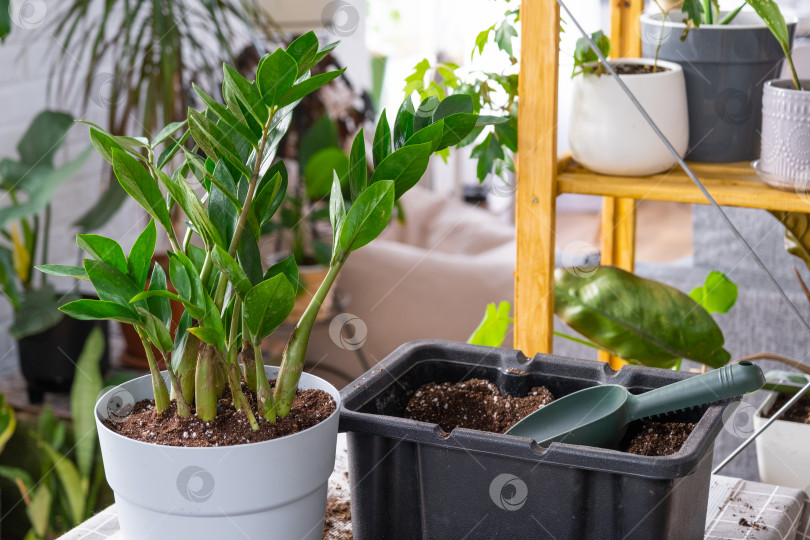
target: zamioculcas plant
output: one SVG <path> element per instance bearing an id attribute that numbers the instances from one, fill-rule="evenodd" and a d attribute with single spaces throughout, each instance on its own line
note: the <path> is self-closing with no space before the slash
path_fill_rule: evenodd
<path id="1" fill-rule="evenodd" d="M 167 125 L 153 140 L 115 136 L 93 125 L 90 131 L 93 145 L 112 166 L 120 184 L 152 217 L 127 256 L 116 240 L 96 235 L 79 235 L 78 242 L 89 255 L 82 267 L 40 266 L 43 272 L 91 280 L 99 300 L 78 300 L 60 308 L 66 313 L 79 319 L 112 319 L 133 325 L 144 344 L 149 362 L 156 410 L 166 412 L 173 395 L 179 417 L 195 415 L 207 422 L 217 415 L 217 402 L 228 386 L 236 409 L 241 409 L 255 430 L 263 419 L 270 422 L 288 415 L 301 375 L 311 330 L 322 301 L 350 254 L 378 236 L 389 222 L 395 202 L 421 179 L 431 155 L 463 140 L 480 122 L 501 122 L 500 118 L 479 119 L 468 96 L 425 99 L 418 109 L 406 98 L 391 129 L 384 111 L 376 129 L 372 150 L 374 170 L 368 175 L 362 130 L 355 138 L 350 157 L 348 202 L 344 200 L 337 174 L 332 183 L 329 212 L 333 233 L 329 272 L 288 340 L 274 390 L 267 378 L 258 345 L 288 317 L 295 299 L 298 273 L 294 258 L 287 258 L 266 270 L 262 268 L 258 245 L 261 229 L 282 205 L 287 192 L 287 173 L 283 162 L 273 162 L 279 142 L 288 127 L 294 106 L 306 95 L 339 76 L 343 69 L 310 77 L 309 70 L 336 46 L 336 42 L 321 48 L 312 31 L 261 59 L 253 82 L 225 65 L 221 102 L 195 85 L 194 89 L 208 109 L 202 112 L 189 109 L 186 121 Z M 166 235 L 171 246 L 168 277 L 159 265 L 150 266 L 159 227 Z M 170 301 L 180 302 L 186 310 L 174 337 L 170 334 Z M 152 344 L 165 359 L 171 390 L 166 386 L 152 353 Z M 182 234 L 175 230 L 170 214 L 174 207 L 182 211 L 188 227 Z M 259 419 L 255 416 L 242 389 L 242 382 L 257 395 Z M 179 151 L 186 158 L 175 171 L 164 170 Z M 195 178 L 206 190 L 201 198 L 189 185 Z M 188 150 L 183 143 L 191 136 L 198 150 Z"/>

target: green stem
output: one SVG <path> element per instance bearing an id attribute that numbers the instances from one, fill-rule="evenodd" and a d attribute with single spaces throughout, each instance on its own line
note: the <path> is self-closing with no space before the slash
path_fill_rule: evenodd
<path id="1" fill-rule="evenodd" d="M 257 392 L 258 409 L 266 420 L 271 423 L 276 423 L 276 414 L 273 396 L 265 370 L 262 356 L 260 342 L 252 345 L 253 349 L 255 372 L 255 378 L 257 386 Z"/>
<path id="2" fill-rule="evenodd" d="M 167 372 L 169 375 L 172 391 L 177 405 L 177 415 L 182 418 L 187 418 L 191 416 L 191 409 L 188 402 L 185 397 L 177 376 L 171 365 L 170 361 L 163 352 L 161 352 L 164 362 L 167 367 Z"/>
<path id="3" fill-rule="evenodd" d="M 255 431 L 259 429 L 258 423 L 251 409 L 250 405 L 241 389 L 241 379 L 238 364 L 233 363 L 221 366 L 225 369 L 231 390 L 234 407 L 238 410 L 242 410 L 246 416 L 250 424 L 251 428 Z"/>
<path id="4" fill-rule="evenodd" d="M 195 377 L 195 397 L 196 413 L 199 418 L 205 422 L 210 422 L 215 418 L 217 410 L 217 401 L 219 397 L 219 393 L 217 390 L 217 383 L 220 369 L 219 364 L 215 356 L 218 352 L 215 348 L 205 344 L 197 362 Z"/>
<path id="5" fill-rule="evenodd" d="M 42 264 L 47 264 L 49 245 L 49 238 L 51 222 L 51 205 L 47 203 L 44 213 L 44 222 L 42 234 Z M 47 274 L 44 272 L 40 272 L 41 278 L 41 285 L 44 286 L 47 282 Z"/>
<path id="6" fill-rule="evenodd" d="M 801 91 L 804 90 L 802 86 L 796 70 L 795 66 L 793 62 L 792 55 L 789 48 L 785 48 L 786 59 L 787 59 L 790 69 L 791 73 L 791 77 L 795 86 L 797 90 Z"/>
<path id="7" fill-rule="evenodd" d="M 152 351 L 152 347 L 139 328 L 135 328 L 142 342 L 146 355 L 150 371 L 155 402 L 155 406 L 158 413 L 163 413 L 170 406 L 170 400 L 168 390 L 158 368 Z"/>
<path id="8" fill-rule="evenodd" d="M 244 375 L 246 384 L 253 392 L 258 394 L 256 360 L 254 348 L 252 346 L 249 341 L 242 340 L 241 359 L 244 369 Z"/>
<path id="9" fill-rule="evenodd" d="M 184 350 L 176 369 L 180 389 L 187 403 L 193 403 L 195 392 L 195 375 L 197 359 L 199 351 L 199 339 L 195 336 L 189 333 Z"/>
<path id="10" fill-rule="evenodd" d="M 288 416 L 304 366 L 309 338 L 319 310 L 346 259 L 345 257 L 334 260 L 324 280 L 319 287 L 294 330 L 285 348 L 274 394 L 276 405 L 276 413 L 281 417 Z"/>
<path id="11" fill-rule="evenodd" d="M 714 24 L 714 16 L 712 4 L 711 0 L 704 0 L 704 4 L 703 8 L 704 14 L 704 20 L 705 24 Z"/>

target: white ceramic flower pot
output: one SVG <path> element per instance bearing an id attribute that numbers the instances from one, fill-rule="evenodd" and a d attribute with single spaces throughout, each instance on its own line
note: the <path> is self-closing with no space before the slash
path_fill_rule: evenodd
<path id="1" fill-rule="evenodd" d="M 584 74 L 577 76 L 574 85 L 573 107 L 570 121 L 569 142 L 573 158 L 587 168 L 599 173 L 613 175 L 643 176 L 666 171 L 678 162 L 658 138 L 611 75 Z M 682 68 L 677 64 L 660 60 L 657 64 L 667 70 L 656 73 L 619 75 L 682 157 L 686 154 L 689 138 L 689 125 L 685 83 Z M 653 65 L 653 59 L 616 59 L 610 64 Z"/>
<path id="2" fill-rule="evenodd" d="M 172 447 L 136 441 L 114 433 L 100 422 L 127 405 L 152 396 L 150 376 L 143 376 L 121 385 L 103 395 L 96 404 L 96 419 L 107 481 L 114 492 L 123 538 L 127 540 L 230 539 L 320 539 L 322 535 L 327 493 L 327 482 L 334 466 L 340 404 L 340 395 L 333 386 L 317 377 L 303 373 L 299 387 L 303 389 L 319 389 L 331 394 L 338 407 L 328 419 L 304 431 L 275 440 L 236 446 L 196 448 Z M 275 376 L 279 368 L 267 366 L 268 375 Z"/>
<path id="3" fill-rule="evenodd" d="M 810 493 L 810 461 L 808 457 L 808 448 L 810 448 L 810 425 L 781 420 L 777 420 L 755 439 L 760 480 L 763 483 L 802 489 Z M 758 429 L 768 420 L 762 416 L 769 411 L 777 397 L 777 393 L 771 393 L 754 415 L 754 428 Z"/>
<path id="4" fill-rule="evenodd" d="M 771 80 L 764 85 L 761 158 L 754 165 L 762 178 L 768 183 L 776 187 L 804 192 L 810 191 L 810 90 L 797 91 L 792 80 Z M 804 79 L 803 86 L 810 88 L 810 81 Z"/>

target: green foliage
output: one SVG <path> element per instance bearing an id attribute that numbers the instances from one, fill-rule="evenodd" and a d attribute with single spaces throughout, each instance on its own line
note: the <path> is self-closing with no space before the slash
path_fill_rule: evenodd
<path id="1" fill-rule="evenodd" d="M 513 319 L 508 316 L 512 306 L 509 302 L 503 301 L 498 304 L 491 303 L 487 305 L 484 317 L 467 342 L 471 344 L 495 347 L 502 347 Z"/>
<path id="2" fill-rule="evenodd" d="M 738 287 L 721 272 L 711 271 L 706 278 L 704 286 L 695 288 L 690 292 L 689 296 L 709 313 L 727 313 L 734 305 L 737 299 L 738 291 Z"/>
<path id="3" fill-rule="evenodd" d="M 615 267 L 603 266 L 585 275 L 566 269 L 558 269 L 555 273 L 554 301 L 556 314 L 567 324 L 603 349 L 630 362 L 656 367 L 669 368 L 676 366 L 683 357 L 715 368 L 726 364 L 731 357 L 723 347 L 724 341 L 722 332 L 708 312 L 687 295 L 673 288 L 655 281 L 645 279 Z"/>
<path id="4" fill-rule="evenodd" d="M 574 54 L 574 65 L 572 74 L 572 78 L 582 73 L 591 73 L 602 74 L 605 68 L 601 65 L 598 55 L 593 50 L 587 40 L 580 37 L 577 41 Z M 600 51 L 605 57 L 609 56 L 611 48 L 611 44 L 609 39 L 601 30 L 591 34 L 590 38 L 596 45 Z"/>
<path id="5" fill-rule="evenodd" d="M 0 393 L 0 453 L 2 453 L 3 449 L 15 431 L 16 425 L 16 416 L 12 407 L 5 402 L 5 397 Z"/>

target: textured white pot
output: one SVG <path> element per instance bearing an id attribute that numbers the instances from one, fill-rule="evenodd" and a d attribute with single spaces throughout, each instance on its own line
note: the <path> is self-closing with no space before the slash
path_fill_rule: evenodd
<path id="1" fill-rule="evenodd" d="M 640 176 L 662 172 L 674 166 L 677 162 L 624 93 L 611 75 L 584 74 L 577 76 L 574 84 L 573 107 L 570 121 L 569 144 L 573 158 L 587 168 L 602 174 Z M 620 76 L 681 156 L 685 155 L 689 139 L 689 126 L 685 83 L 682 68 L 677 64 L 660 60 L 657 64 L 667 70 L 657 73 L 625 75 Z M 610 64 L 653 65 L 653 59 L 616 59 Z"/>
<path id="2" fill-rule="evenodd" d="M 808 457 L 808 448 L 810 448 L 810 425 L 781 420 L 777 420 L 755 439 L 760 480 L 763 483 L 802 489 L 810 493 L 810 461 Z M 758 429 L 768 420 L 762 416 L 769 411 L 777 397 L 777 393 L 771 393 L 754 415 L 754 428 Z"/>
<path id="3" fill-rule="evenodd" d="M 798 91 L 791 80 L 772 80 L 765 83 L 763 98 L 763 112 L 761 158 L 755 164 L 757 171 L 766 182 L 776 187 L 804 192 L 810 191 L 810 90 Z M 802 80 L 803 87 L 810 88 L 810 81 Z"/>
<path id="4" fill-rule="evenodd" d="M 334 466 L 340 404 L 340 395 L 333 386 L 317 377 L 303 373 L 299 387 L 303 389 L 319 389 L 331 394 L 338 408 L 328 419 L 304 431 L 275 440 L 236 446 L 197 448 L 172 447 L 135 441 L 112 432 L 100 420 L 142 399 L 152 399 L 151 382 L 148 375 L 132 380 L 104 394 L 96 404 L 96 419 L 107 481 L 114 492 L 123 538 L 127 540 L 231 539 L 320 539 L 322 535 L 327 494 L 327 482 Z M 267 374 L 274 377 L 279 368 L 266 366 Z"/>

